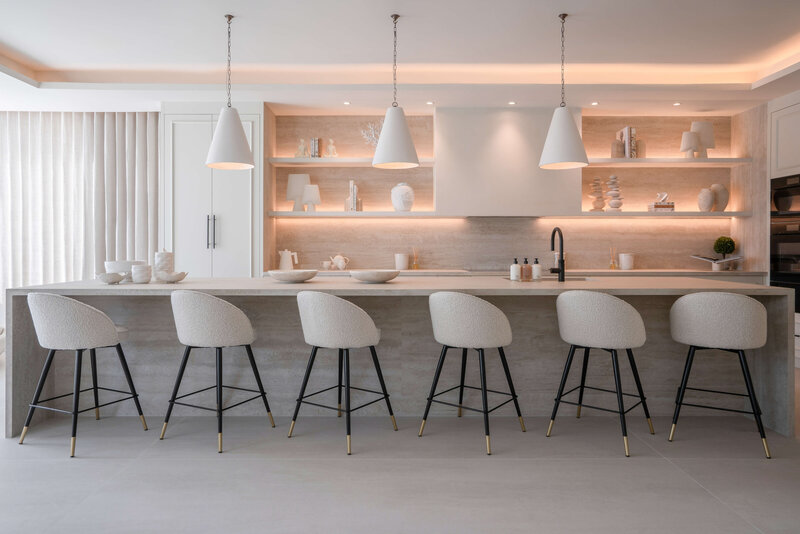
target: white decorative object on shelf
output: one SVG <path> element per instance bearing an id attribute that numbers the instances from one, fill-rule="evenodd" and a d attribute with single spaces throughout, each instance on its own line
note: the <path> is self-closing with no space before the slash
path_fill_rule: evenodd
<path id="1" fill-rule="evenodd" d="M 123 274 L 117 273 L 99 273 L 96 275 L 96 279 L 108 285 L 117 284 L 125 278 Z"/>
<path id="2" fill-rule="evenodd" d="M 311 279 L 319 272 L 316 270 L 271 270 L 267 273 L 274 279 L 282 282 L 297 283 L 301 283 Z"/>
<path id="3" fill-rule="evenodd" d="M 185 279 L 188 274 L 187 272 L 172 272 L 156 271 L 154 274 L 156 280 L 161 282 L 168 283 L 177 283 Z"/>
<path id="4" fill-rule="evenodd" d="M 350 259 L 340 254 L 338 254 L 330 258 L 333 267 L 339 270 L 346 270 L 347 264 L 349 263 Z"/>
<path id="5" fill-rule="evenodd" d="M 621 211 L 622 204 L 622 198 L 619 190 L 618 177 L 615 175 L 611 175 L 606 183 L 607 187 L 606 198 L 609 198 L 607 211 Z"/>
<path id="6" fill-rule="evenodd" d="M 595 177 L 592 182 L 591 189 L 589 197 L 594 199 L 592 202 L 592 209 L 589 211 L 596 212 L 600 212 L 604 211 L 605 203 L 605 196 L 602 187 L 602 179 L 599 177 Z"/>
<path id="7" fill-rule="evenodd" d="M 715 148 L 715 142 L 713 124 L 708 121 L 693 121 L 690 130 L 698 135 L 699 140 L 698 153 L 698 157 L 703 158 L 708 158 L 707 148 Z"/>
<path id="8" fill-rule="evenodd" d="M 165 251 L 163 248 L 161 252 L 156 252 L 154 256 L 154 270 L 157 274 L 158 272 L 173 273 L 174 271 L 174 253 Z"/>
<path id="9" fill-rule="evenodd" d="M 307 205 L 307 212 L 316 212 L 316 205 L 320 204 L 321 202 L 319 186 L 317 185 L 305 185 L 303 189 L 302 203 Z"/>
<path id="10" fill-rule="evenodd" d="M 333 138 L 329 138 L 328 141 L 324 155 L 324 157 L 337 157 L 338 155 L 334 142 Z"/>
<path id="11" fill-rule="evenodd" d="M 668 201 L 669 195 L 667 192 L 660 192 L 656 194 L 656 201 L 648 204 L 648 211 L 653 212 L 673 212 L 675 207 L 675 203 L 671 201 Z"/>
<path id="12" fill-rule="evenodd" d="M 396 211 L 410 211 L 413 205 L 415 199 L 414 190 L 408 184 L 403 182 L 396 185 L 391 191 L 391 198 L 393 206 Z"/>
<path id="13" fill-rule="evenodd" d="M 699 145 L 699 137 L 697 133 L 692 131 L 682 132 L 680 151 L 685 153 L 685 157 L 688 159 L 695 159 L 695 153 L 698 149 Z"/>
<path id="14" fill-rule="evenodd" d="M 132 268 L 131 276 L 133 283 L 140 284 L 149 283 L 152 278 L 152 267 L 149 265 L 133 265 Z"/>
<path id="15" fill-rule="evenodd" d="M 361 130 L 361 134 L 367 144 L 371 145 L 373 147 L 377 146 L 378 141 L 383 124 L 383 119 L 378 122 L 372 122 L 368 123 L 365 129 Z"/>
<path id="16" fill-rule="evenodd" d="M 351 212 L 362 211 L 362 204 L 361 200 L 358 196 L 358 187 L 353 180 L 349 180 L 349 194 L 345 201 L 345 212 Z"/>
<path id="17" fill-rule="evenodd" d="M 310 152 L 307 144 L 304 138 L 299 138 L 297 149 L 295 155 L 296 158 L 305 158 L 310 157 Z"/>
<path id="18" fill-rule="evenodd" d="M 396 278 L 399 274 L 399 270 L 352 270 L 349 275 L 357 280 L 369 283 L 384 283 Z"/>
<path id="19" fill-rule="evenodd" d="M 714 184 L 710 186 L 710 188 L 714 195 L 714 204 L 713 211 L 719 212 L 723 212 L 727 206 L 729 201 L 730 195 L 729 191 L 724 185 L 720 184 Z"/>
<path id="20" fill-rule="evenodd" d="M 634 269 L 634 261 L 635 253 L 619 253 L 619 270 L 630 270 Z"/>
<path id="21" fill-rule="evenodd" d="M 279 266 L 280 271 L 289 271 L 294 269 L 294 264 L 298 264 L 298 257 L 296 252 L 292 252 L 287 249 L 278 252 L 280 257 Z"/>
<path id="22" fill-rule="evenodd" d="M 286 200 L 294 202 L 293 207 L 293 211 L 304 211 L 302 199 L 305 186 L 310 184 L 310 175 L 306 174 L 289 174 L 287 183 Z"/>
<path id="23" fill-rule="evenodd" d="M 707 188 L 702 188 L 698 196 L 698 207 L 701 212 L 711 212 L 714 205 L 714 193 L 711 189 Z"/>
<path id="24" fill-rule="evenodd" d="M 145 262 L 140 260 L 119 260 L 117 261 L 105 261 L 104 266 L 107 273 L 118 273 L 124 275 L 124 281 L 131 281 L 131 273 L 133 265 L 145 265 Z"/>

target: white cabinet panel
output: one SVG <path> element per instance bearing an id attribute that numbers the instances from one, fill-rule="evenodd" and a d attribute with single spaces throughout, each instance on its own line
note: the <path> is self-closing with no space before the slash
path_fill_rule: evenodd
<path id="1" fill-rule="evenodd" d="M 574 215 L 580 213 L 581 195 L 581 170 L 541 170 L 538 165 L 542 149 L 553 112 L 552 108 L 495 109 L 491 108 L 437 108 L 435 118 L 435 205 L 437 214 L 456 216 L 519 216 Z"/>
<path id="2" fill-rule="evenodd" d="M 770 112 L 770 177 L 774 178 L 797 174 L 800 174 L 800 103 Z"/>

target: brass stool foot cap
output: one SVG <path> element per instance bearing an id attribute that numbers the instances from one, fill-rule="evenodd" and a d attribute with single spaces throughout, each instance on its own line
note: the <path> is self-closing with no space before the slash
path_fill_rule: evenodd
<path id="1" fill-rule="evenodd" d="M 625 454 L 625 456 L 628 457 L 630 456 L 629 445 L 628 437 L 623 435 Z"/>
<path id="2" fill-rule="evenodd" d="M 486 435 L 486 445 L 487 455 L 491 455 L 491 447 L 490 436 L 488 435 Z"/>
<path id="3" fill-rule="evenodd" d="M 338 404 L 337 417 L 341 417 L 342 413 L 341 408 L 341 404 Z"/>
<path id="4" fill-rule="evenodd" d="M 422 437 L 426 422 L 425 418 L 424 420 L 423 418 L 421 425 L 418 435 L 418 437 Z"/>
<path id="5" fill-rule="evenodd" d="M 522 416 L 519 416 L 519 420 L 522 432 L 526 432 L 526 429 L 523 418 Z"/>
<path id="6" fill-rule="evenodd" d="M 395 417 L 396 416 L 392 415 L 390 417 L 393 425 L 394 431 L 397 431 L 398 429 Z"/>
<path id="7" fill-rule="evenodd" d="M 95 419 L 97 420 L 101 419 L 100 418 L 99 408 L 95 408 Z"/>
<path id="8" fill-rule="evenodd" d="M 351 435 L 348 434 L 347 437 L 347 454 L 350 455 L 351 455 Z"/>
<path id="9" fill-rule="evenodd" d="M 549 423 L 548 429 L 546 435 L 546 437 L 550 437 L 552 429 L 554 424 L 554 420 L 552 418 Z"/>
<path id="10" fill-rule="evenodd" d="M 460 406 L 459 405 L 458 410 L 457 417 L 462 417 L 462 407 Z"/>
<path id="11" fill-rule="evenodd" d="M 222 447 L 222 443 L 223 435 L 222 433 L 218 433 L 218 453 L 222 453 L 223 452 Z"/>
<path id="12" fill-rule="evenodd" d="M 162 426 L 162 427 L 159 439 L 162 440 L 164 439 L 165 434 L 167 427 L 168 422 L 164 422 Z"/>
<path id="13" fill-rule="evenodd" d="M 25 438 L 29 428 L 28 426 L 25 426 L 22 431 L 20 437 L 19 444 L 23 444 L 23 442 Z"/>
<path id="14" fill-rule="evenodd" d="M 650 434 L 653 435 L 655 434 L 654 429 L 652 422 L 650 418 L 647 418 L 647 422 L 649 427 Z"/>
<path id="15" fill-rule="evenodd" d="M 771 459 L 771 456 L 768 444 L 766 438 L 762 438 L 762 443 L 764 448 L 765 454 L 767 459 Z"/>
<path id="16" fill-rule="evenodd" d="M 145 419 L 144 415 L 139 415 L 143 428 L 144 431 L 148 431 L 149 430 Z"/>
<path id="17" fill-rule="evenodd" d="M 668 441 L 672 442 L 673 440 L 676 427 L 676 425 L 677 424 L 673 423 L 669 434 Z"/>
<path id="18" fill-rule="evenodd" d="M 582 406 L 579 405 L 577 408 L 576 413 L 576 418 L 580 418 L 581 416 L 581 410 Z"/>
<path id="19" fill-rule="evenodd" d="M 290 426 L 290 427 L 287 438 L 291 438 L 292 436 L 293 431 L 295 424 L 295 420 L 292 420 Z"/>
<path id="20" fill-rule="evenodd" d="M 70 457 L 74 457 L 75 455 L 76 437 L 71 437 L 70 452 Z"/>
<path id="21" fill-rule="evenodd" d="M 272 428 L 275 428 L 275 423 L 272 415 L 271 412 L 268 412 L 268 415 L 270 422 Z"/>

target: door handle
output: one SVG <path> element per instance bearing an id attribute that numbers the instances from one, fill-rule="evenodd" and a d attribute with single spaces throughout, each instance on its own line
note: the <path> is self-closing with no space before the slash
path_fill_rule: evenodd
<path id="1" fill-rule="evenodd" d="M 217 219 L 215 215 L 213 216 L 212 217 L 212 248 L 214 248 L 215 249 L 217 244 L 216 239 L 216 223 Z"/>
<path id="2" fill-rule="evenodd" d="M 207 215 L 207 223 L 206 227 L 207 233 L 207 249 L 211 248 L 210 247 L 210 215 Z"/>

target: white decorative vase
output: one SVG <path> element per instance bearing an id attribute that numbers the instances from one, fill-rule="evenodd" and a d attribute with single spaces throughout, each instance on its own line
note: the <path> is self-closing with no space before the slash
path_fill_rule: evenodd
<path id="1" fill-rule="evenodd" d="M 713 211 L 718 212 L 723 212 L 727 206 L 729 201 L 730 196 L 729 192 L 725 186 L 721 184 L 714 184 L 710 186 L 710 190 L 714 193 L 714 199 L 715 199 Z"/>
<path id="2" fill-rule="evenodd" d="M 700 192 L 698 196 L 698 207 L 700 211 L 705 212 L 710 212 L 714 206 L 714 202 L 715 198 L 714 193 L 711 189 L 703 188 Z"/>
<path id="3" fill-rule="evenodd" d="M 396 211 L 410 211 L 413 205 L 415 197 L 413 188 L 412 188 L 406 183 L 400 183 L 391 189 L 391 198 L 393 206 Z"/>

